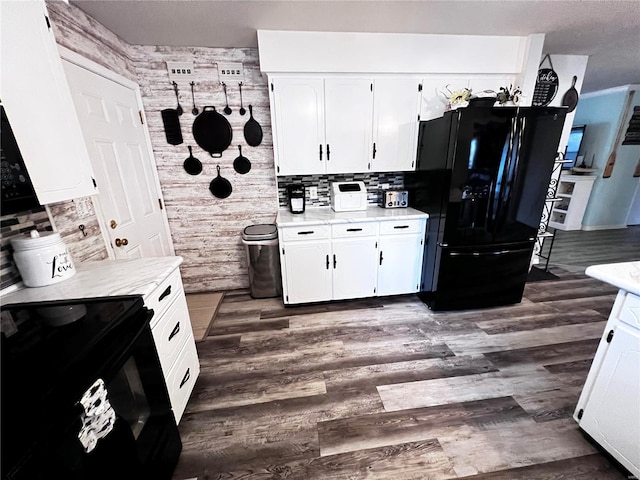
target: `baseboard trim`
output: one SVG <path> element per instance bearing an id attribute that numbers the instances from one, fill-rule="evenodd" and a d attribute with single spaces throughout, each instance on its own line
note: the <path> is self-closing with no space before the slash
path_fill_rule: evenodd
<path id="1" fill-rule="evenodd" d="M 602 230 L 619 229 L 623 229 L 627 228 L 627 225 L 610 225 L 598 226 L 600 225 L 593 226 L 583 225 L 581 230 L 588 231 Z"/>

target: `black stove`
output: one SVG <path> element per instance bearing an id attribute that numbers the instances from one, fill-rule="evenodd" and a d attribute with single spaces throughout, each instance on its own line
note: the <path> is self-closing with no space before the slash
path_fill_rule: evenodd
<path id="1" fill-rule="evenodd" d="M 2 479 L 64 478 L 68 479 L 147 478 L 170 478 L 182 448 L 149 324 L 153 311 L 145 308 L 139 295 L 6 305 L 1 308 L 0 338 L 1 370 Z M 98 384 L 102 384 L 101 397 L 95 400 L 102 414 L 96 415 L 94 406 L 81 402 Z M 101 408 L 111 415 L 108 422 Z"/>

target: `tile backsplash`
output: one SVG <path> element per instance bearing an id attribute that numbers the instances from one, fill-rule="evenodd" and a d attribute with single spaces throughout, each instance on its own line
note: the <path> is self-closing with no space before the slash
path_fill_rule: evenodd
<path id="1" fill-rule="evenodd" d="M 372 204 L 376 204 L 378 200 L 378 189 L 384 184 L 388 184 L 390 188 L 404 188 L 404 172 L 384 172 L 382 173 L 366 173 L 346 174 L 281 176 L 277 177 L 278 189 L 278 199 L 280 207 L 288 207 L 288 201 L 286 189 L 287 185 L 303 183 L 306 188 L 306 206 L 311 207 L 330 206 L 330 183 L 341 181 L 363 181 L 366 187 L 368 194 L 368 202 Z M 317 186 L 318 192 L 318 198 L 313 200 L 309 199 L 309 192 L 308 187 Z"/>

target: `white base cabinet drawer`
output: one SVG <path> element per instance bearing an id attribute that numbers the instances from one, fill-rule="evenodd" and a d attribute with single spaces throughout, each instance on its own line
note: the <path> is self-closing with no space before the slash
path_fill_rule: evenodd
<path id="1" fill-rule="evenodd" d="M 154 311 L 154 316 L 151 321 L 152 330 L 164 313 L 177 297 L 184 296 L 184 292 L 179 269 L 176 269 L 173 273 L 168 276 L 152 293 L 144 297 L 144 302 L 146 307 Z"/>
<path id="2" fill-rule="evenodd" d="M 158 322 L 152 329 L 152 333 L 163 371 L 167 375 L 173 364 L 177 361 L 179 353 L 188 339 L 194 340 L 189 317 L 188 308 L 185 296 L 182 295 L 177 298 Z"/>
<path id="3" fill-rule="evenodd" d="M 179 423 L 193 389 L 200 370 L 199 362 L 195 343 L 191 334 L 179 355 L 178 359 L 166 379 L 168 392 L 176 422 Z"/>

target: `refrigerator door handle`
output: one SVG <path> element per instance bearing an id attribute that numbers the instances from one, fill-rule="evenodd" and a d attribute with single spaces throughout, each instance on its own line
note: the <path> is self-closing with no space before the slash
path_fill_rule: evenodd
<path id="1" fill-rule="evenodd" d="M 475 257 L 488 256 L 496 256 L 513 253 L 520 253 L 529 251 L 528 247 L 527 249 L 505 250 L 486 252 L 449 252 L 448 254 L 453 257 L 456 256 L 471 256 Z"/>
<path id="2" fill-rule="evenodd" d="M 502 167 L 502 174 L 499 181 L 500 185 L 499 192 L 496 196 L 494 205 L 495 207 L 493 211 L 494 229 L 494 233 L 498 228 L 501 221 L 500 212 L 504 214 L 503 210 L 505 201 L 505 194 L 508 189 L 507 185 L 509 177 L 509 171 L 511 167 L 511 160 L 514 153 L 515 142 L 518 131 L 518 119 L 517 114 L 511 119 L 511 127 L 509 137 L 509 143 Z"/>

